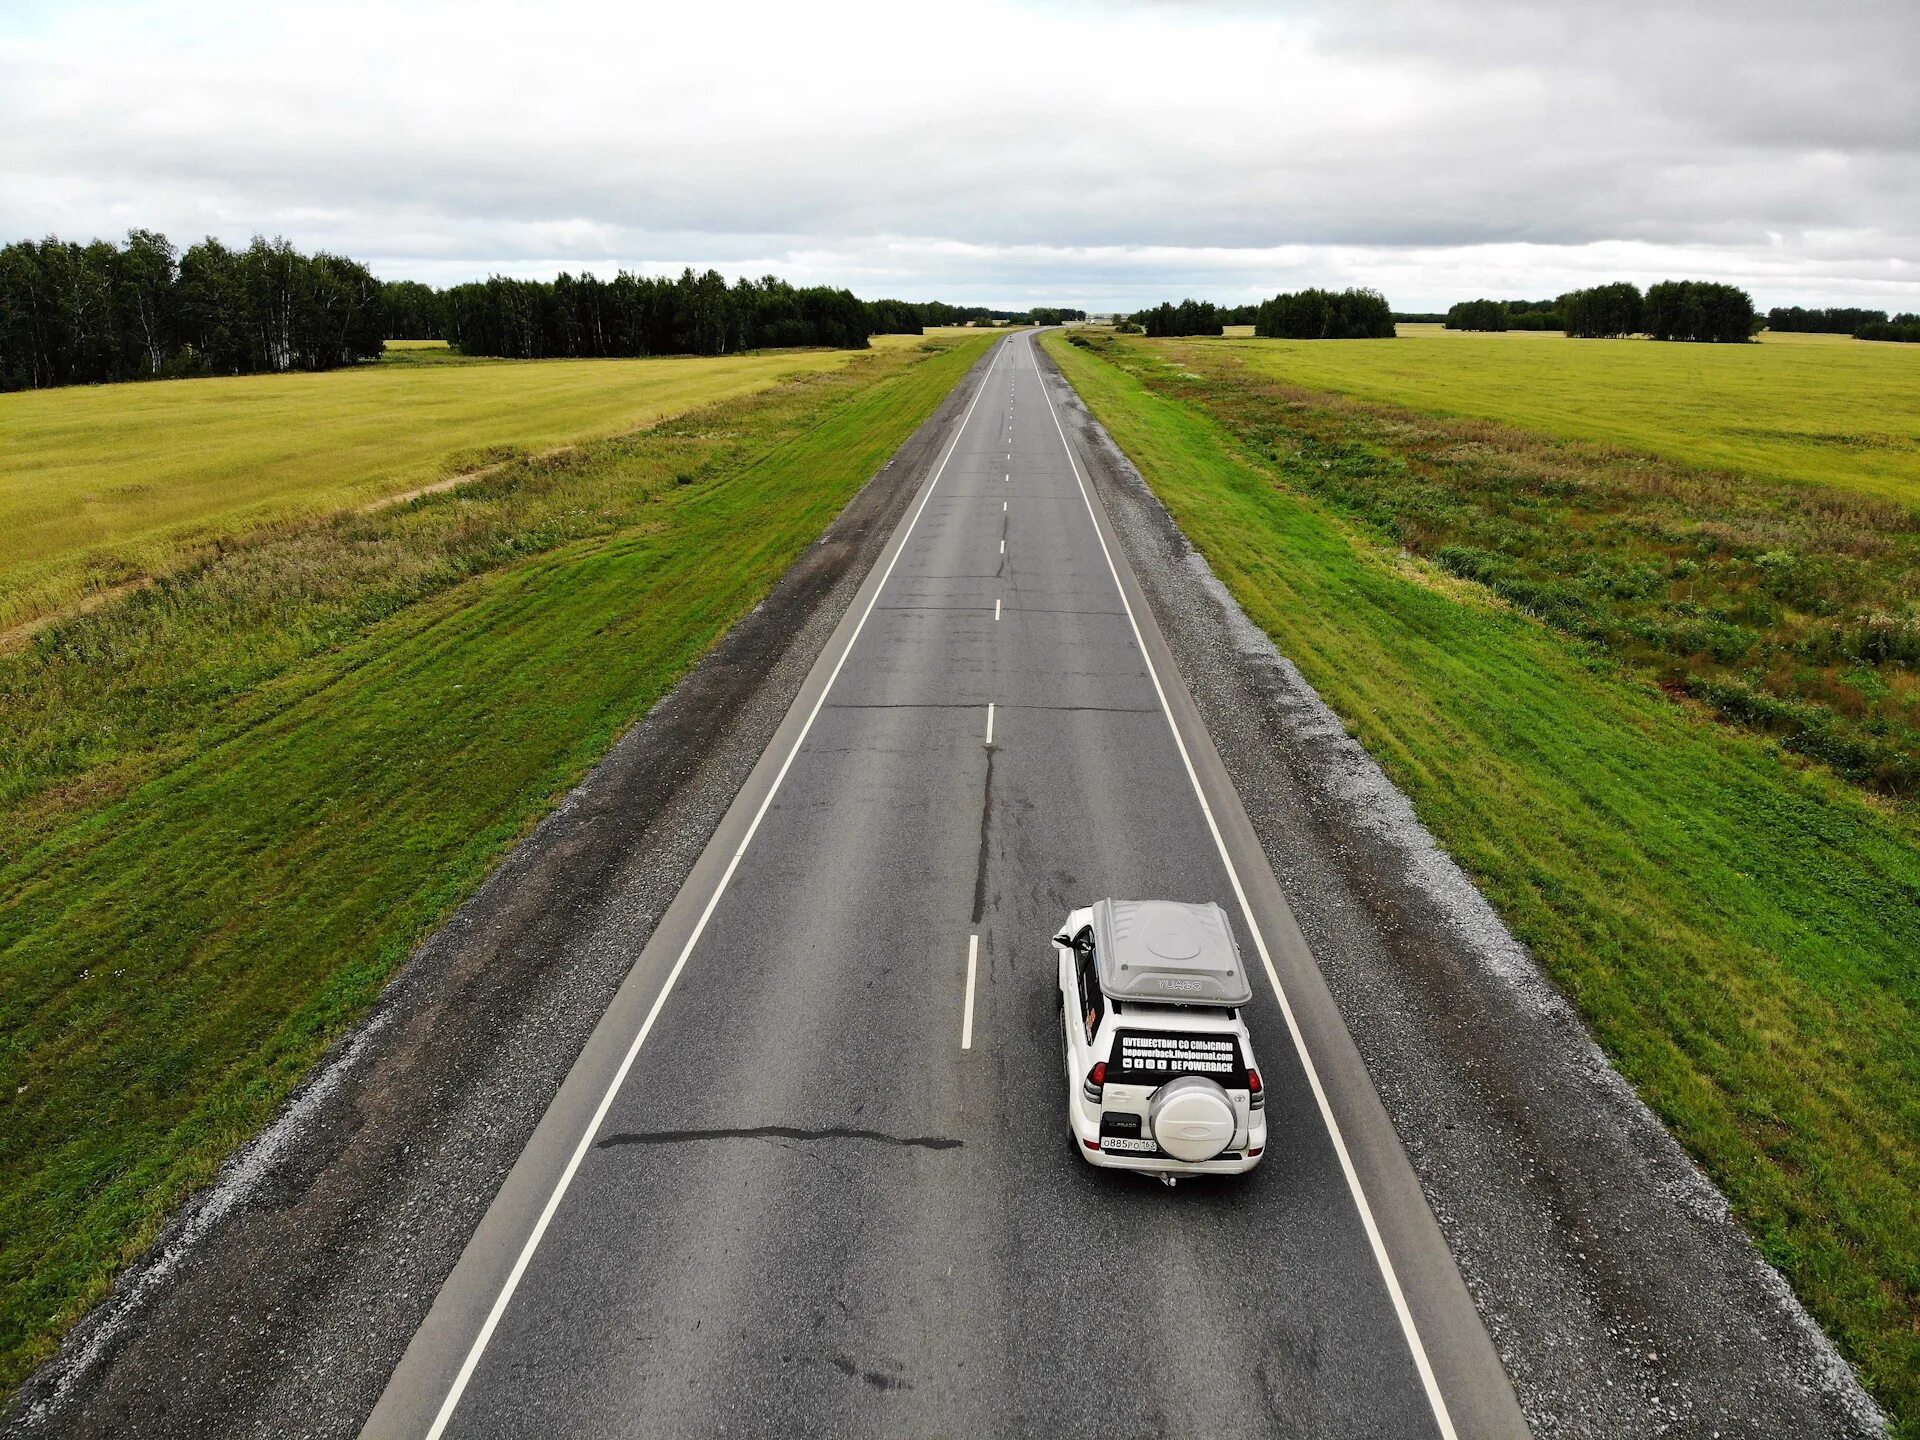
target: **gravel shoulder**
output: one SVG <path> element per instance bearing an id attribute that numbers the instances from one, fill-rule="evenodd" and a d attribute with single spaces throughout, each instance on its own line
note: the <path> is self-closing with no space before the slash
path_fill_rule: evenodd
<path id="1" fill-rule="evenodd" d="M 1240 608 L 1047 357 L 1058 406 L 1408 1154 L 1534 1429 L 1540 1437 L 1743 1436 L 1879 1437 L 1885 1421 L 1848 1366 L 1739 1227 L 1721 1196 L 1608 1062 L 1574 1011 L 1335 715 Z"/>

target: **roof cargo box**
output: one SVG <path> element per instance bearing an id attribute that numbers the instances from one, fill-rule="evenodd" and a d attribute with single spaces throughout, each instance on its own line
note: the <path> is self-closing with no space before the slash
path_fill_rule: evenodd
<path id="1" fill-rule="evenodd" d="M 1122 1001 L 1231 1007 L 1249 1003 L 1253 992 L 1225 914 L 1215 903 L 1196 904 L 1165 901 L 1120 901 L 1105 899 L 1093 906 L 1093 925 L 1100 985 L 1108 996 Z"/>

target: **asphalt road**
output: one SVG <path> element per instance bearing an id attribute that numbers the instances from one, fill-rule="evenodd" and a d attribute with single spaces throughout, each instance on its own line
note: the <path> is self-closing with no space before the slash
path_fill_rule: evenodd
<path id="1" fill-rule="evenodd" d="M 1227 1433 L 1393 1437 L 1524 1434 L 1509 1385 L 1228 781 L 1057 422 L 1025 335 L 1003 342 L 948 450 L 512 1172 L 367 1422 L 368 1435 Z M 1181 1186 L 1091 1170 L 1070 1148 L 1048 938 L 1068 909 L 1103 895 L 1222 901 L 1265 977 L 1247 1014 L 1269 1096 L 1270 1153 L 1251 1177 Z M 970 1048 L 963 1048 L 974 936 Z"/>

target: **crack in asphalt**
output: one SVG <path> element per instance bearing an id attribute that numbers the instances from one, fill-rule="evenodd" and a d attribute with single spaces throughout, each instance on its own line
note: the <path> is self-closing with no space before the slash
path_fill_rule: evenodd
<path id="1" fill-rule="evenodd" d="M 783 1139 L 802 1141 L 838 1139 L 868 1141 L 903 1147 L 944 1150 L 964 1147 L 965 1142 L 955 1138 L 932 1136 L 902 1137 L 871 1130 L 839 1127 L 812 1129 L 780 1125 L 650 1132 L 622 1132 L 609 1135 L 596 1142 L 596 1148 L 603 1149 L 615 1146 L 671 1144 L 732 1138 Z"/>

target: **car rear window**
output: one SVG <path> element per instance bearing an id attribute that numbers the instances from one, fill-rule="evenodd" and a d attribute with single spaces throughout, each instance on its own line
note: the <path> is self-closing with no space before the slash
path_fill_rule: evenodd
<path id="1" fill-rule="evenodd" d="M 1246 1065 L 1236 1036 L 1229 1033 L 1216 1034 L 1124 1028 L 1116 1030 L 1108 1062 L 1109 1083 L 1157 1085 L 1181 1076 L 1198 1075 L 1214 1080 L 1227 1089 L 1247 1087 Z"/>

